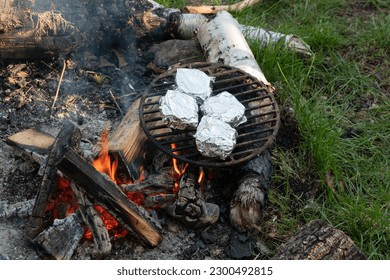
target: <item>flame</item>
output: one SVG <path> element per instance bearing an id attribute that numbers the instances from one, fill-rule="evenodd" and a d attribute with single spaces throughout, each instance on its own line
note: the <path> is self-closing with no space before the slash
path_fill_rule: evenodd
<path id="1" fill-rule="evenodd" d="M 107 137 L 108 133 L 104 132 L 101 137 L 102 143 L 101 151 L 100 152 L 98 157 L 93 161 L 93 165 L 97 171 L 107 174 L 113 181 L 116 181 L 115 175 L 118 167 L 118 161 L 117 156 L 115 156 L 115 160 L 112 161 L 110 156 L 108 152 L 108 141 Z"/>
<path id="2" fill-rule="evenodd" d="M 202 185 L 205 175 L 205 173 L 202 167 L 200 167 L 200 169 L 199 176 L 197 181 L 199 185 Z"/>

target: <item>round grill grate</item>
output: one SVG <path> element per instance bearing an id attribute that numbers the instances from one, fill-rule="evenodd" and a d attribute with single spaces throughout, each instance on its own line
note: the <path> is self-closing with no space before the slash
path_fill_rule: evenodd
<path id="1" fill-rule="evenodd" d="M 197 151 L 195 140 L 193 136 L 196 131 L 195 129 L 183 130 L 175 130 L 168 127 L 164 124 L 159 109 L 159 99 L 166 94 L 167 90 L 175 88 L 175 79 L 176 69 L 169 70 L 155 79 L 149 86 L 141 97 L 140 108 L 140 119 L 142 128 L 149 139 L 161 150 L 171 156 L 181 161 L 206 167 L 230 167 L 244 162 L 263 152 L 274 141 L 279 125 L 280 119 L 278 107 L 274 97 L 268 90 L 265 85 L 252 76 L 239 69 L 220 64 L 206 63 L 192 63 L 179 66 L 182 68 L 187 68 L 198 69 L 215 78 L 213 85 L 212 95 L 227 91 L 236 97 L 246 108 L 245 114 L 247 118 L 247 122 L 237 127 L 236 129 L 238 133 L 237 143 L 234 149 L 227 159 L 223 160 L 205 157 Z"/>

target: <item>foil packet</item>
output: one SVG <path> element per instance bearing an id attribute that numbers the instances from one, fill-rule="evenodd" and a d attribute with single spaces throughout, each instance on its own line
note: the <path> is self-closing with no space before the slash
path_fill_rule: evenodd
<path id="1" fill-rule="evenodd" d="M 218 158 L 224 160 L 230 155 L 234 148 L 236 144 L 237 138 L 237 131 L 228 124 L 221 120 L 220 119 L 208 116 L 203 116 L 197 128 L 197 130 L 194 136 L 197 148 L 200 153 L 205 156 L 212 158 Z"/>
<path id="2" fill-rule="evenodd" d="M 164 123 L 171 128 L 183 130 L 189 128 L 197 128 L 199 120 L 198 113 L 198 105 L 194 97 L 188 95 L 182 92 L 175 90 L 168 90 L 166 94 L 160 98 L 159 107 Z"/>
<path id="3" fill-rule="evenodd" d="M 247 121 L 245 114 L 245 106 L 239 102 L 235 96 L 226 91 L 209 98 L 201 105 L 200 109 L 203 114 L 211 117 L 218 118 L 227 123 L 233 127 L 236 127 L 241 124 Z"/>
<path id="4" fill-rule="evenodd" d="M 211 84 L 215 80 L 203 72 L 197 69 L 178 68 L 176 74 L 176 80 L 177 90 L 181 91 L 195 98 L 198 104 L 202 104 L 211 94 L 212 91 Z"/>

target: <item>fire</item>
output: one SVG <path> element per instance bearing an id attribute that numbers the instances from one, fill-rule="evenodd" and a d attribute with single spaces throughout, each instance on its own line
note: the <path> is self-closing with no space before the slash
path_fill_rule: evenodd
<path id="1" fill-rule="evenodd" d="M 93 161 L 93 165 L 99 172 L 107 174 L 113 181 L 116 181 L 115 175 L 118 167 L 118 161 L 116 157 L 115 160 L 111 160 L 111 158 L 108 152 L 108 147 L 107 132 L 104 132 L 101 138 L 102 140 L 102 145 L 100 153 L 98 157 Z"/>

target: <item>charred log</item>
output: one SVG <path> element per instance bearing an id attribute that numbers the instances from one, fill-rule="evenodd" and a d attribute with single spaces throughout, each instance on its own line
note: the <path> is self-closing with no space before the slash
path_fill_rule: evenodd
<path id="1" fill-rule="evenodd" d="M 102 1 L 98 5 L 94 2 L 83 0 L 70 2 L 66 0 L 48 1 L 32 1 L 0 0 L 1 11 L 0 16 L 0 55 L 0 59 L 33 58 L 49 58 L 61 54 L 66 54 L 81 49 L 89 49 L 95 51 L 98 47 L 109 51 L 114 48 L 126 49 L 133 44 L 135 36 L 142 37 L 145 33 L 141 19 L 143 14 L 151 5 L 144 0 L 138 1 Z"/>
<path id="2" fill-rule="evenodd" d="M 335 228 L 323 221 L 319 220 L 314 220 L 301 228 L 297 235 L 293 237 L 279 248 L 273 259 L 280 260 L 360 260 L 367 259 L 358 246 L 354 243 L 350 237 L 340 230 Z"/>
<path id="3" fill-rule="evenodd" d="M 186 224 L 193 227 L 198 228 L 209 226 L 217 221 L 219 217 L 220 210 L 218 205 L 211 203 L 205 201 L 203 194 L 197 181 L 197 174 L 190 168 L 182 175 L 180 182 L 180 188 L 177 195 L 177 199 L 174 204 L 167 208 L 166 208 L 169 214 Z"/>
<path id="4" fill-rule="evenodd" d="M 38 252 L 43 258 L 50 258 L 60 260 L 69 260 L 72 256 L 80 241 L 84 233 L 84 228 L 82 224 L 81 225 L 82 220 L 79 216 L 78 212 L 75 212 L 63 219 L 55 219 L 53 225 L 47 229 L 41 232 L 34 240 L 34 244 L 37 246 Z"/>
<path id="5" fill-rule="evenodd" d="M 103 222 L 99 214 L 92 204 L 88 198 L 77 184 L 73 182 L 70 183 L 73 192 L 77 198 L 79 210 L 83 221 L 88 227 L 91 230 L 96 251 L 92 254 L 97 258 L 107 255 L 111 252 L 111 244 L 109 235 L 108 231 Z"/>
<path id="6" fill-rule="evenodd" d="M 65 148 L 73 145 L 79 136 L 79 131 L 72 122 L 65 122 L 62 128 L 51 147 L 48 157 L 46 165 L 44 169 L 44 173 L 37 195 L 34 207 L 26 228 L 26 237 L 31 240 L 35 238 L 44 228 L 44 218 L 46 209 L 50 198 L 57 186 L 57 169 L 55 165 L 57 161 L 61 158 L 65 150 Z"/>
<path id="7" fill-rule="evenodd" d="M 84 190 L 86 194 L 93 202 L 101 205 L 115 217 L 125 228 L 136 233 L 149 247 L 155 247 L 161 242 L 162 238 L 155 225 L 151 223 L 152 218 L 148 215 L 146 211 L 127 198 L 127 197 L 114 182 L 107 178 L 72 150 L 68 150 L 64 155 L 57 163 L 57 168 L 66 175 L 69 179 L 73 180 Z"/>

